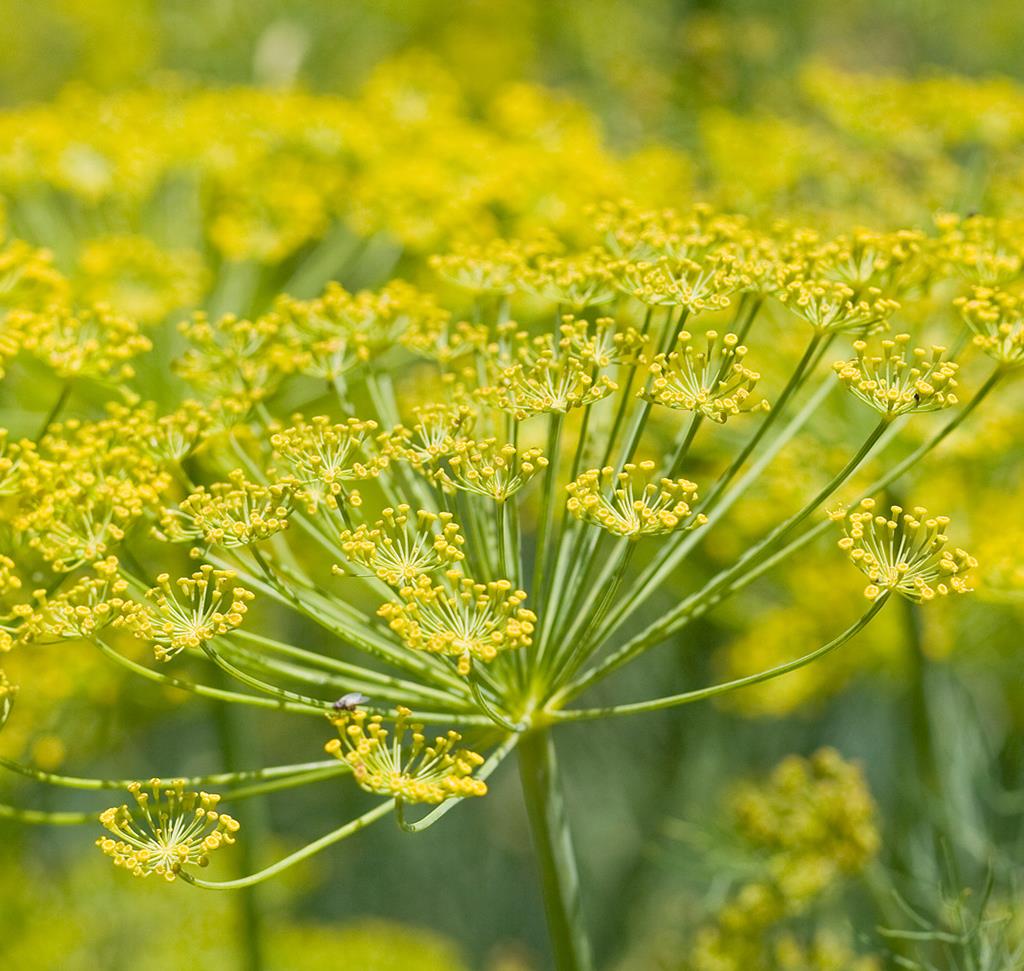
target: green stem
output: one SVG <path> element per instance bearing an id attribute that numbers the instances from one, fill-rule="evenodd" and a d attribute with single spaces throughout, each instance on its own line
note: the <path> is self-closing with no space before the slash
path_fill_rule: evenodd
<path id="1" fill-rule="evenodd" d="M 361 816 L 349 822 L 264 869 L 245 877 L 234 880 L 217 882 L 198 879 L 183 871 L 180 875 L 189 883 L 200 888 L 210 890 L 232 890 L 250 887 L 269 879 L 331 846 L 360 831 L 393 811 L 395 805 L 394 800 L 388 800 Z"/>
<path id="2" fill-rule="evenodd" d="M 547 445 L 548 466 L 545 471 L 546 480 L 539 523 L 539 534 L 535 551 L 531 588 L 531 592 L 538 606 L 538 613 L 542 614 L 542 604 L 546 597 L 545 589 L 547 560 L 549 551 L 549 540 L 553 527 L 555 494 L 557 487 L 561 436 L 565 418 L 563 413 L 557 412 L 550 415 Z"/>
<path id="3" fill-rule="evenodd" d="M 235 933 L 241 967 L 246 971 L 261 971 L 265 966 L 263 939 L 264 939 L 262 909 L 256 888 L 243 889 L 236 899 L 238 922 Z M 241 720 L 239 711 L 221 702 L 214 706 L 214 719 L 224 764 L 231 770 L 237 766 L 243 749 L 251 746 L 253 739 L 249 738 L 248 726 Z M 241 873 L 250 872 L 256 865 L 256 847 L 266 842 L 268 830 L 265 808 L 257 803 L 247 816 L 248 837 L 240 842 L 237 864 Z"/>
<path id="4" fill-rule="evenodd" d="M 589 944 L 583 924 L 579 881 L 563 795 L 560 788 L 554 746 L 548 730 L 539 729 L 522 736 L 519 747 L 519 768 L 524 797 L 532 831 L 534 849 L 539 869 L 555 967 L 559 971 L 590 971 L 592 964 Z"/>
<path id="5" fill-rule="evenodd" d="M 209 775 L 186 777 L 167 775 L 162 778 L 182 778 L 187 788 L 220 786 L 266 780 L 277 780 L 335 767 L 337 759 L 277 766 L 260 769 L 236 771 Z M 4 757 L 0 757 L 0 766 L 36 781 L 58 787 L 90 791 L 125 789 L 134 782 L 147 781 L 143 779 L 116 779 L 112 780 L 66 776 L 45 772 Z"/>
<path id="6" fill-rule="evenodd" d="M 274 656 L 269 652 L 248 648 L 237 642 L 238 630 L 231 632 L 228 642 L 221 646 L 229 660 L 243 662 L 248 669 L 256 673 L 280 675 L 303 684 L 332 688 L 335 694 L 357 690 L 372 696 L 405 703 L 414 702 L 413 707 L 438 706 L 456 711 L 473 711 L 472 701 L 453 698 L 451 694 L 399 679 L 372 677 L 378 673 L 357 668 L 361 675 L 342 676 L 332 672 L 330 666 L 321 664 L 311 667 L 306 663 L 297 663 Z"/>
<path id="7" fill-rule="evenodd" d="M 94 812 L 48 812 L 37 810 L 23 809 L 0 803 L 0 819 L 4 818 L 35 825 L 80 825 L 92 823 L 98 823 L 98 814 Z"/>
<path id="8" fill-rule="evenodd" d="M 560 721 L 578 721 L 635 714 L 660 710 L 705 699 L 776 678 L 813 662 L 830 653 L 848 641 L 867 625 L 887 602 L 890 594 L 886 590 L 857 621 L 828 643 L 801 657 L 755 674 L 705 688 L 642 702 L 588 709 L 565 710 L 551 713 L 552 720 Z"/>
<path id="9" fill-rule="evenodd" d="M 202 649 L 215 665 L 231 677 L 246 685 L 271 696 L 325 712 L 331 710 L 331 701 L 317 699 L 284 689 L 256 677 L 242 670 L 222 656 L 210 643 L 202 643 Z"/>
<path id="10" fill-rule="evenodd" d="M 824 350 L 832 340 L 830 336 L 826 341 L 823 334 L 815 333 L 806 347 L 803 355 L 779 396 L 754 434 L 748 441 L 732 463 L 720 477 L 699 509 L 702 511 L 713 504 L 737 474 L 765 435 L 783 413 L 790 399 L 802 386 L 806 377 L 813 373 L 819 347 Z"/>
<path id="11" fill-rule="evenodd" d="M 679 542 L 673 543 L 665 554 L 655 558 L 642 570 L 623 594 L 605 625 L 606 637 L 615 631 L 626 617 L 641 606 L 709 533 L 711 529 L 760 476 L 784 447 L 799 431 L 817 410 L 823 400 L 838 385 L 830 374 L 819 388 L 733 488 L 712 507 L 706 500 L 697 508 L 708 515 L 708 521 L 704 526 L 687 534 L 679 534 Z M 582 611 L 575 610 L 569 615 L 575 618 L 574 624 L 565 635 L 572 639 L 578 630 Z"/>
<path id="12" fill-rule="evenodd" d="M 36 441 L 40 440 L 44 437 L 51 426 L 56 420 L 65 406 L 70 396 L 72 388 L 72 381 L 66 380 L 63 385 L 60 393 L 57 399 L 45 418 L 44 422 L 36 436 Z"/>
<path id="13" fill-rule="evenodd" d="M 184 680 L 154 671 L 125 657 L 100 640 L 94 640 L 96 645 L 104 655 L 117 664 L 148 680 L 190 692 L 197 695 L 222 701 L 244 704 L 256 707 L 323 717 L 323 710 L 282 700 L 277 700 L 238 693 Z"/>
<path id="14" fill-rule="evenodd" d="M 580 683 L 589 684 L 599 672 L 602 678 L 669 635 L 674 625 L 729 586 L 735 579 L 756 564 L 758 560 L 771 550 L 772 546 L 802 523 L 861 466 L 890 425 L 889 420 L 883 419 L 877 425 L 850 461 L 803 508 L 775 527 L 728 568 L 722 571 L 706 585 L 656 621 L 608 658 Z M 606 629 L 582 649 L 581 654 L 585 658 L 596 652 L 611 632 Z M 577 686 L 572 687 L 573 694 L 577 693 Z"/>

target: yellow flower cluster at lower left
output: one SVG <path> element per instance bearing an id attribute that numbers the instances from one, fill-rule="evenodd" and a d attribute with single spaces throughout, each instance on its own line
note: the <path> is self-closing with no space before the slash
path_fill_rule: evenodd
<path id="1" fill-rule="evenodd" d="M 125 804 L 104 810 L 99 821 L 113 835 L 97 839 L 97 846 L 119 866 L 140 877 L 159 876 L 172 883 L 185 867 L 208 865 L 211 853 L 222 847 L 233 844 L 240 825 L 234 818 L 218 811 L 219 795 L 186 791 L 184 781 L 176 780 L 166 784 L 153 778 L 145 787 L 140 783 L 132 783 L 127 787 L 135 802 L 134 809 Z"/>

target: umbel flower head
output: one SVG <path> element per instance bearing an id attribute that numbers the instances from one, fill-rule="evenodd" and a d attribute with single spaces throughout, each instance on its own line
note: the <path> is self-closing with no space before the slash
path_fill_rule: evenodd
<path id="1" fill-rule="evenodd" d="M 566 507 L 576 518 L 596 525 L 615 535 L 636 539 L 642 536 L 668 533 L 681 528 L 692 529 L 707 521 L 703 514 L 693 515 L 691 505 L 697 498 L 697 485 L 689 480 L 662 478 L 652 481 L 650 475 L 656 466 L 652 460 L 638 463 L 626 463 L 618 473 L 612 466 L 586 471 L 566 487 L 570 495 Z"/>
<path id="2" fill-rule="evenodd" d="M 496 439 L 490 438 L 482 441 L 463 441 L 455 443 L 452 452 L 434 474 L 435 479 L 449 489 L 459 488 L 502 503 L 525 486 L 535 475 L 546 467 L 548 462 L 538 447 L 519 448 L 511 444 L 499 445 Z"/>
<path id="3" fill-rule="evenodd" d="M 838 379 L 858 398 L 890 420 L 910 413 L 936 411 L 956 404 L 957 398 L 954 393 L 957 383 L 954 377 L 958 371 L 958 364 L 941 359 L 946 348 L 933 346 L 930 352 L 922 348 L 915 348 L 909 361 L 905 350 L 910 340 L 909 334 L 899 334 L 895 338 L 881 341 L 881 355 L 868 355 L 866 343 L 861 339 L 852 344 L 857 355 L 855 359 L 837 362 L 833 366 Z"/>
<path id="4" fill-rule="evenodd" d="M 382 715 L 370 715 L 360 708 L 331 718 L 341 736 L 326 743 L 324 750 L 351 766 L 355 780 L 364 789 L 375 794 L 392 797 L 404 803 L 438 804 L 448 799 L 486 795 L 487 787 L 483 781 L 473 778 L 473 772 L 485 761 L 479 754 L 457 746 L 462 736 L 453 730 L 429 743 L 421 724 L 410 723 L 411 710 L 400 707 L 392 731 L 387 730 Z"/>
<path id="5" fill-rule="evenodd" d="M 524 591 L 514 589 L 508 579 L 483 583 L 449 573 L 450 586 L 434 584 L 428 576 L 421 576 L 400 591 L 400 601 L 385 603 L 377 612 L 388 621 L 390 627 L 409 648 L 457 658 L 458 673 L 469 676 L 473 660 L 488 664 L 501 652 L 530 646 L 537 617 L 522 605 L 527 596 Z"/>
<path id="6" fill-rule="evenodd" d="M 856 333 L 865 335 L 885 327 L 889 317 L 900 307 L 896 301 L 883 297 L 877 288 L 866 288 L 858 294 L 845 283 L 827 280 L 797 280 L 777 292 L 776 297 L 794 313 L 805 320 L 821 333 Z"/>
<path id="7" fill-rule="evenodd" d="M 908 230 L 880 233 L 862 227 L 830 240 L 818 249 L 816 257 L 828 267 L 831 273 L 854 288 L 875 287 L 888 294 L 896 295 L 902 290 L 905 278 L 912 278 L 913 274 L 908 272 L 922 248 L 924 236 L 920 231 Z"/>
<path id="8" fill-rule="evenodd" d="M 174 362 L 175 370 L 195 387 L 233 402 L 242 413 L 252 404 L 265 398 L 276 389 L 285 375 L 294 371 L 302 361 L 294 340 L 286 333 L 281 316 L 271 313 L 250 321 L 229 313 L 212 321 L 204 312 L 196 312 L 192 318 L 179 324 L 179 329 L 190 345 L 181 357 Z"/>
<path id="9" fill-rule="evenodd" d="M 15 562 L 5 555 L 0 554 L 0 654 L 9 651 L 17 644 L 26 640 L 30 632 L 28 622 L 33 614 L 33 605 L 20 601 L 20 594 L 23 580 L 17 575 Z"/>
<path id="10" fill-rule="evenodd" d="M 865 589 L 865 596 L 874 600 L 889 590 L 917 604 L 952 593 L 970 593 L 968 571 L 977 566 L 977 561 L 962 548 L 949 549 L 945 529 L 949 522 L 948 517 L 927 518 L 927 510 L 919 507 L 908 513 L 899 506 L 893 505 L 888 516 L 876 514 L 874 499 L 863 499 L 857 509 L 844 518 L 844 536 L 838 544 L 871 582 Z"/>
<path id="11" fill-rule="evenodd" d="M 317 416 L 307 422 L 299 415 L 295 415 L 292 426 L 271 436 L 271 444 L 291 473 L 287 480 L 293 485 L 296 496 L 304 500 L 312 514 L 322 503 L 333 509 L 339 508 L 339 498 L 357 507 L 361 501 L 358 490 L 346 490 L 346 483 L 377 477 L 390 459 L 376 449 L 373 434 L 378 427 L 375 421 L 362 421 L 352 418 L 343 423 L 333 424 L 327 416 Z"/>
<path id="12" fill-rule="evenodd" d="M 618 282 L 615 276 L 616 261 L 609 259 L 607 252 L 599 248 L 573 256 L 542 257 L 535 268 L 527 272 L 523 284 L 525 289 L 545 299 L 578 312 L 586 308 L 613 300 L 618 292 Z"/>
<path id="13" fill-rule="evenodd" d="M 610 345 L 606 339 L 611 323 L 606 318 L 598 322 L 590 333 L 588 321 L 568 318 L 563 322 L 557 339 L 550 334 L 532 337 L 526 331 L 502 333 L 502 344 L 489 349 L 487 362 L 492 374 L 491 383 L 477 389 L 476 394 L 480 399 L 520 420 L 542 413 L 564 413 L 600 400 L 617 390 L 617 384 L 601 369 L 617 362 L 616 356 L 607 353 L 609 346 L 614 349 L 617 337 L 630 340 L 627 334 L 613 336 Z M 509 351 L 501 349 L 507 343 Z"/>
<path id="14" fill-rule="evenodd" d="M 233 585 L 234 573 L 218 570 L 205 563 L 197 572 L 172 582 L 169 574 L 161 574 L 157 579 L 157 585 L 146 592 L 146 602 L 127 601 L 115 623 L 132 631 L 137 638 L 152 643 L 157 661 L 167 661 L 186 648 L 196 648 L 240 626 L 254 596 L 250 590 Z M 227 601 L 229 586 L 231 600 Z"/>
<path id="15" fill-rule="evenodd" d="M 700 262 L 685 257 L 675 258 L 664 256 L 652 261 L 643 260 L 626 264 L 622 270 L 620 287 L 627 293 L 648 306 L 679 307 L 693 314 L 724 309 L 730 305 L 729 297 L 743 282 L 732 261 L 725 258 L 723 254 L 716 254 L 715 258 L 704 259 Z"/>
<path id="16" fill-rule="evenodd" d="M 615 263 L 604 250 L 597 248 L 584 253 L 570 257 L 539 258 L 536 267 L 526 273 L 523 282 L 524 288 L 551 302 L 579 312 L 588 307 L 606 303 L 614 299 L 618 292 Z"/>
<path id="17" fill-rule="evenodd" d="M 400 341 L 411 324 L 416 325 L 421 343 L 426 333 L 439 331 L 447 325 L 448 313 L 436 305 L 433 297 L 402 281 L 393 281 L 378 292 L 365 291 L 352 295 L 336 282 L 329 283 L 323 294 L 315 299 L 303 301 L 283 296 L 274 304 L 274 314 L 283 324 L 283 331 L 301 351 L 296 359 L 296 368 L 311 376 L 334 380 Z"/>
<path id="18" fill-rule="evenodd" d="M 90 639 L 118 617 L 125 602 L 128 584 L 119 574 L 119 565 L 116 557 L 110 556 L 91 565 L 94 575 L 83 577 L 69 589 L 53 597 L 45 598 L 33 612 L 28 622 L 32 638 L 37 640 L 76 639 Z"/>
<path id="19" fill-rule="evenodd" d="M 134 369 L 128 362 L 134 357 L 153 348 L 151 341 L 140 333 L 138 325 L 132 320 L 102 305 L 76 311 L 66 307 L 52 307 L 40 313 L 19 311 L 8 314 L 5 325 L 19 334 L 22 349 L 43 361 L 58 375 L 67 379 L 82 377 L 98 379 L 124 380 L 133 377 Z"/>
<path id="20" fill-rule="evenodd" d="M 1024 365 L 1024 303 L 1019 296 L 1000 289 L 985 287 L 975 287 L 970 297 L 960 297 L 954 302 L 974 334 L 973 342 L 989 356 L 1010 368 Z"/>
<path id="21" fill-rule="evenodd" d="M 211 430 L 214 422 L 214 416 L 210 409 L 193 400 L 184 400 L 173 412 L 158 416 L 155 403 L 148 402 L 132 409 L 114 403 L 107 407 L 111 417 L 118 422 L 124 432 L 158 463 L 179 462 L 191 454 L 200 444 Z"/>
<path id="22" fill-rule="evenodd" d="M 433 255 L 429 261 L 431 268 L 443 278 L 457 286 L 477 294 L 511 294 L 518 288 L 527 269 L 532 247 L 523 241 L 510 241 L 495 239 L 484 244 L 464 243 L 454 248 L 451 253 Z"/>
<path id="23" fill-rule="evenodd" d="M 139 877 L 147 877 L 154 874 L 172 882 L 188 866 L 208 866 L 210 854 L 223 846 L 233 844 L 240 825 L 234 818 L 218 811 L 219 795 L 186 791 L 182 779 L 165 783 L 153 778 L 147 784 L 131 783 L 127 788 L 136 803 L 131 809 L 128 805 L 109 808 L 100 815 L 100 823 L 113 835 L 99 838 L 96 845 L 120 867 Z"/>
<path id="24" fill-rule="evenodd" d="M 939 254 L 962 275 L 977 286 L 999 286 L 1018 280 L 1024 270 L 1024 247 L 1021 242 L 1022 221 L 1015 218 L 999 218 L 975 214 L 965 217 L 952 213 L 940 213 L 934 220 L 939 231 L 938 248 Z"/>
<path id="25" fill-rule="evenodd" d="M 720 424 L 742 412 L 769 410 L 765 400 L 754 400 L 751 396 L 761 374 L 745 367 L 741 362 L 748 351 L 735 334 L 727 333 L 720 340 L 717 331 L 707 331 L 703 346 L 695 342 L 692 334 L 684 330 L 678 337 L 675 349 L 669 355 L 657 354 L 650 366 L 652 380 L 649 388 L 641 393 L 656 403 L 673 409 L 694 412 Z"/>
<path id="26" fill-rule="evenodd" d="M 53 255 L 50 251 L 33 247 L 21 240 L 9 240 L 0 251 L 0 314 L 11 308 L 40 311 L 50 306 L 66 303 L 69 291 L 68 282 L 53 264 Z M 6 326 L 0 338 L 0 363 L 6 356 L 8 332 Z"/>
<path id="27" fill-rule="evenodd" d="M 264 485 L 248 482 L 240 469 L 229 473 L 227 482 L 214 483 L 211 487 L 200 486 L 180 503 L 178 509 L 165 509 L 161 515 L 159 528 L 154 528 L 154 534 L 164 542 L 202 542 L 204 547 L 239 548 L 264 539 L 288 527 L 292 490 L 286 482 Z"/>
<path id="28" fill-rule="evenodd" d="M 446 512 L 437 513 L 421 510 L 411 520 L 409 504 L 402 504 L 395 508 L 384 508 L 381 518 L 371 527 L 362 523 L 354 530 L 346 530 L 340 535 L 341 548 L 349 559 L 369 568 L 380 579 L 392 586 L 401 587 L 408 585 L 421 575 L 447 568 L 465 558 L 461 548 L 465 540 L 451 514 Z M 343 569 L 335 567 L 336 573 L 345 574 Z"/>
<path id="29" fill-rule="evenodd" d="M 824 747 L 809 758 L 791 756 L 780 763 L 765 782 L 743 784 L 733 796 L 732 809 L 740 835 L 753 846 L 771 854 L 770 867 L 773 881 L 785 899 L 794 906 L 821 892 L 843 873 L 860 873 L 876 855 L 880 842 L 877 826 L 877 810 L 860 767 L 842 759 L 836 750 Z"/>
<path id="30" fill-rule="evenodd" d="M 15 519 L 15 524 L 29 536 L 29 542 L 57 571 L 69 571 L 94 561 L 123 540 L 129 527 L 154 499 L 156 488 L 143 483 L 141 472 L 138 481 L 133 482 L 115 475 L 99 477 L 86 468 L 73 470 L 71 478 L 61 481 L 53 463 L 43 463 L 38 468 L 38 492 Z"/>
<path id="31" fill-rule="evenodd" d="M 430 404 L 412 409 L 415 420 L 411 428 L 400 425 L 393 429 L 387 436 L 386 450 L 391 456 L 409 462 L 417 469 L 434 468 L 442 457 L 453 454 L 459 442 L 465 441 L 472 431 L 478 416 L 476 410 L 463 403 L 450 404 Z"/>

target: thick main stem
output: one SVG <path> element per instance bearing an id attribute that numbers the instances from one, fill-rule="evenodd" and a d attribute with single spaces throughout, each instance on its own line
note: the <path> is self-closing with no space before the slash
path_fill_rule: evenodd
<path id="1" fill-rule="evenodd" d="M 583 922 L 578 872 L 564 800 L 559 781 L 555 749 L 548 729 L 533 730 L 521 738 L 518 750 L 520 776 L 533 839 L 533 844 L 541 879 L 544 903 L 556 971 L 592 971 L 590 947 Z"/>

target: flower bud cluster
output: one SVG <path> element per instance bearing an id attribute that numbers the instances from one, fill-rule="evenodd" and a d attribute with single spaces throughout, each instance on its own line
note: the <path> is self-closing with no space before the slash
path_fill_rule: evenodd
<path id="1" fill-rule="evenodd" d="M 501 653 L 527 647 L 531 644 L 537 618 L 533 612 L 522 606 L 526 598 L 525 591 L 515 590 L 509 580 L 496 580 L 484 583 L 451 573 L 444 583 L 434 583 L 429 576 L 423 575 L 399 590 L 399 600 L 382 605 L 378 612 L 409 649 L 455 658 L 459 674 L 469 676 L 473 662 L 490 663 Z"/>
<path id="2" fill-rule="evenodd" d="M 943 358 L 947 348 L 933 346 L 930 352 L 922 348 L 915 348 L 909 361 L 906 351 L 911 336 L 907 334 L 901 334 L 892 339 L 881 340 L 881 355 L 869 355 L 867 342 L 858 339 L 853 345 L 857 357 L 851 360 L 836 362 L 833 367 L 837 377 L 853 394 L 889 420 L 911 413 L 936 411 L 955 405 L 958 400 L 954 392 L 959 365 Z"/>
<path id="3" fill-rule="evenodd" d="M 157 579 L 157 586 L 147 590 L 145 601 L 125 601 L 114 623 L 127 629 L 137 638 L 153 645 L 157 661 L 169 661 L 184 649 L 195 649 L 241 626 L 250 603 L 254 597 L 251 591 L 236 585 L 234 573 L 215 569 L 207 564 L 189 576 L 172 581 L 168 574 L 161 574 Z"/>
<path id="4" fill-rule="evenodd" d="M 909 512 L 894 504 L 887 515 L 878 514 L 874 499 L 866 499 L 843 519 L 844 537 L 839 540 L 839 546 L 871 581 L 863 593 L 870 599 L 876 599 L 888 590 L 917 604 L 953 593 L 965 593 L 971 590 L 969 572 L 978 562 L 962 548 L 949 548 L 946 533 L 949 517 L 928 517 L 926 508 L 916 507 Z"/>
<path id="5" fill-rule="evenodd" d="M 211 854 L 223 847 L 233 844 L 241 826 L 234 818 L 218 810 L 220 795 L 187 791 L 182 779 L 165 783 L 156 778 L 145 784 L 133 783 L 127 788 L 135 804 L 109 808 L 100 815 L 100 822 L 112 835 L 98 839 L 96 845 L 118 866 L 138 877 L 158 876 L 172 883 L 182 871 L 195 866 L 208 866 Z"/>
<path id="6" fill-rule="evenodd" d="M 421 575 L 450 568 L 464 559 L 463 547 L 465 540 L 451 513 L 419 510 L 414 519 L 410 516 L 411 508 L 407 503 L 394 508 L 385 508 L 380 519 L 372 527 L 362 523 L 354 530 L 346 530 L 340 535 L 341 548 L 349 559 L 370 569 L 381 580 L 393 587 L 402 588 Z M 335 567 L 336 572 L 344 574 L 343 568 Z"/>
<path id="7" fill-rule="evenodd" d="M 387 729 L 383 716 L 370 714 L 361 709 L 341 714 L 332 720 L 339 732 L 339 738 L 330 740 L 325 746 L 326 751 L 349 765 L 358 784 L 371 793 L 391 797 L 404 803 L 439 804 L 450 798 L 480 797 L 488 793 L 484 781 L 473 778 L 473 774 L 483 763 L 483 758 L 475 752 L 459 747 L 462 737 L 458 732 L 450 731 L 430 742 L 424 732 L 424 725 L 409 721 L 413 712 L 400 706 L 392 730 Z"/>
<path id="8" fill-rule="evenodd" d="M 567 509 L 578 519 L 598 526 L 614 535 L 635 539 L 644 536 L 664 534 L 680 529 L 691 529 L 704 524 L 706 517 L 692 512 L 692 505 L 698 497 L 696 484 L 686 479 L 650 478 L 656 464 L 652 460 L 638 463 L 628 463 L 618 472 L 611 466 L 585 471 L 566 487 L 570 497 L 567 501 Z"/>

